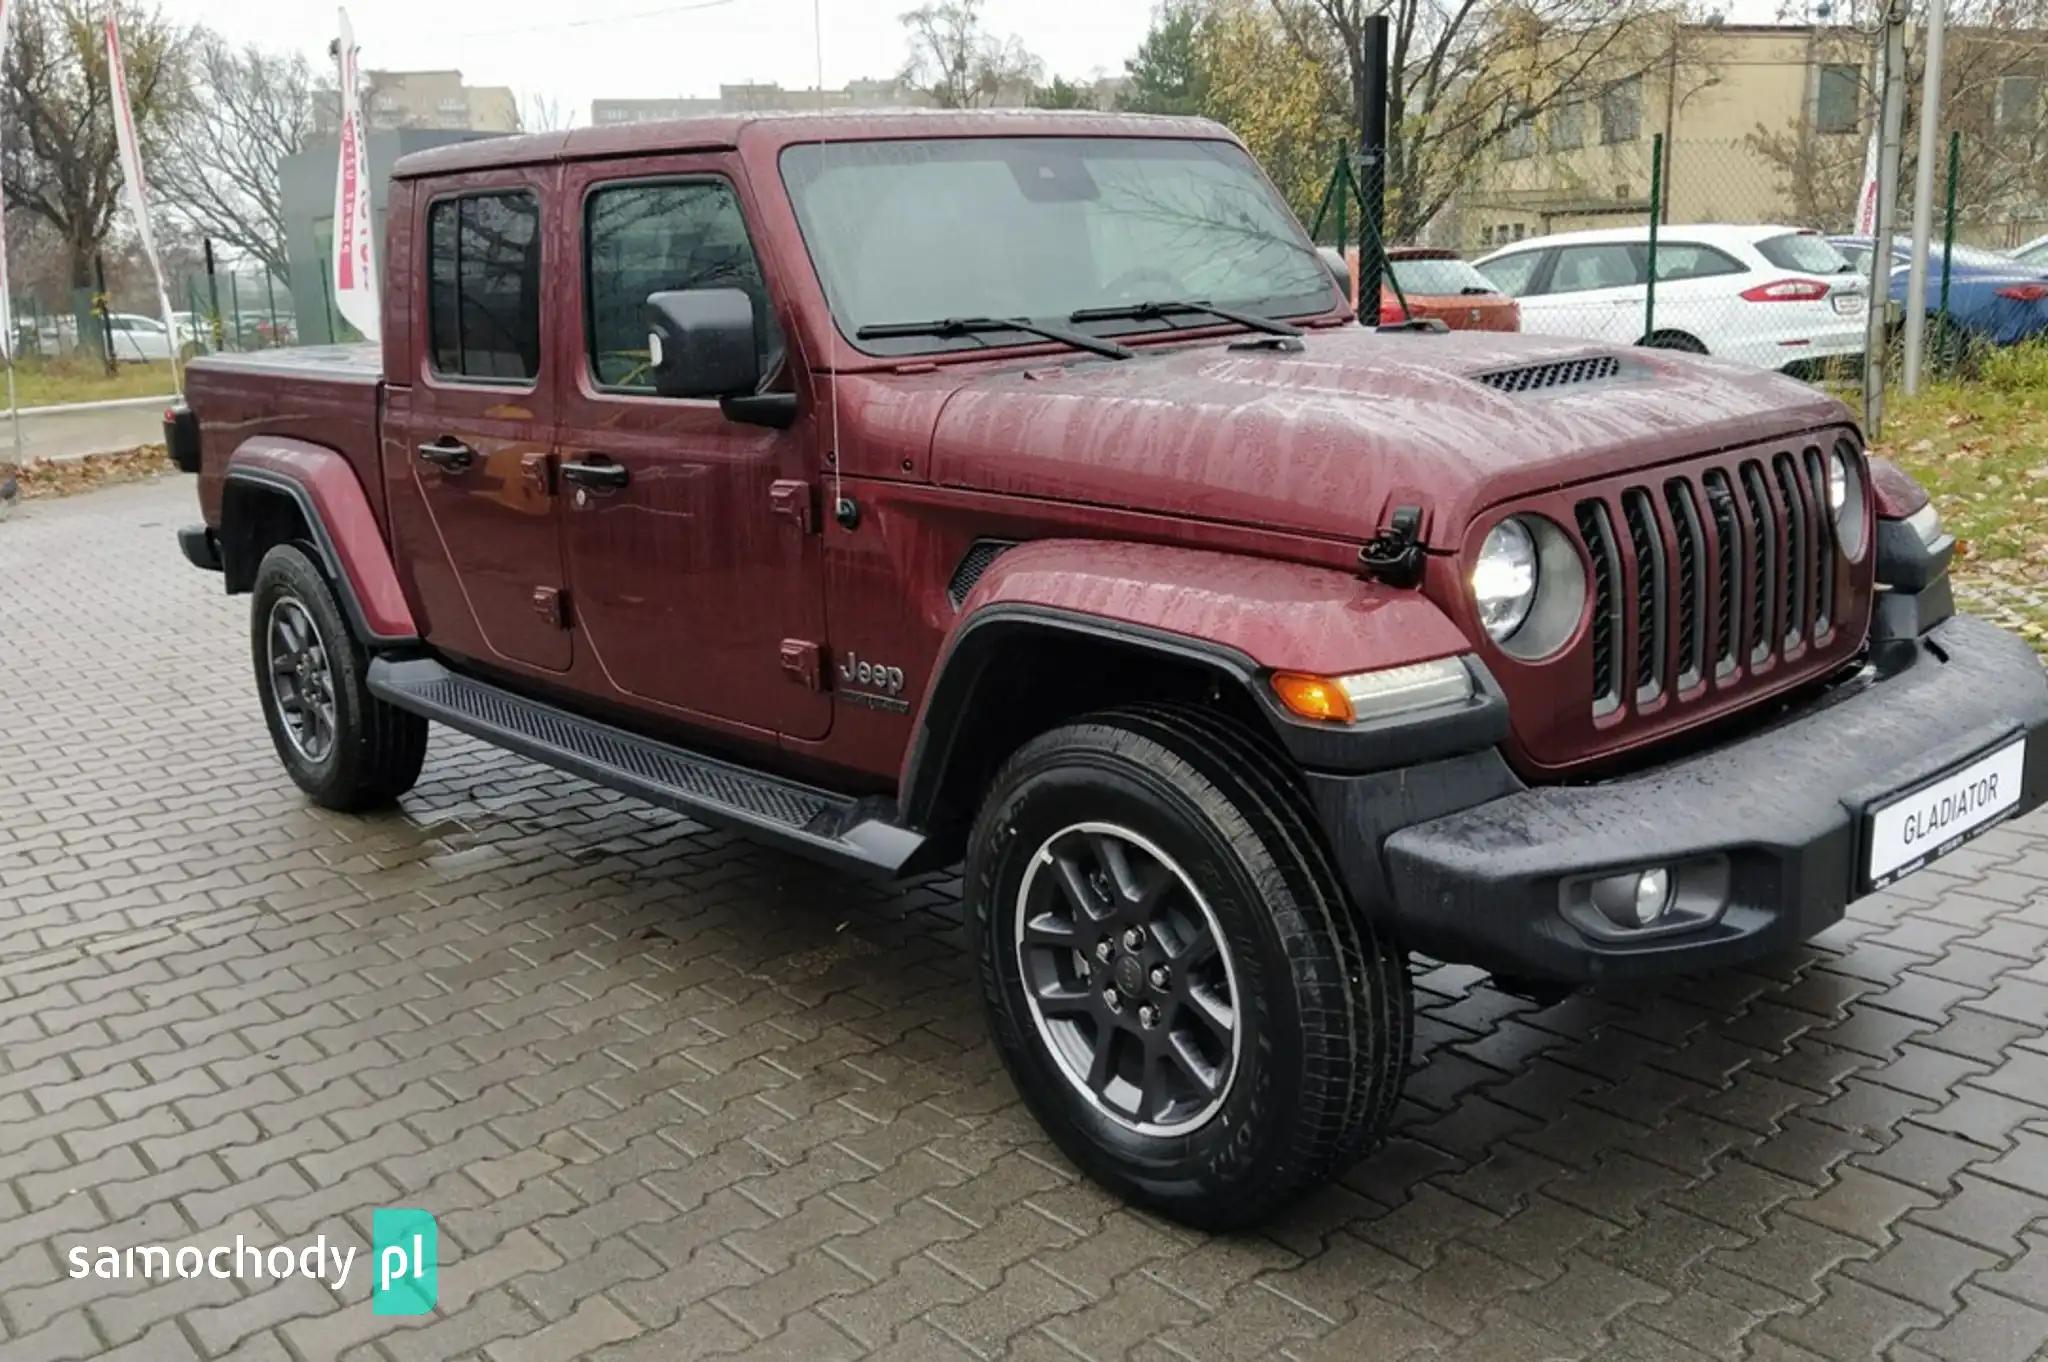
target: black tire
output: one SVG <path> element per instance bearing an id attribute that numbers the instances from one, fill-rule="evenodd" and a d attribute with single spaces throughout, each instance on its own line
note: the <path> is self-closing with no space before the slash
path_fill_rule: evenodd
<path id="1" fill-rule="evenodd" d="M 271 547 L 260 563 L 253 588 L 252 653 L 259 699 L 279 758 L 294 781 L 317 805 L 341 811 L 356 811 L 390 801 L 412 788 L 422 768 L 427 742 L 427 720 L 377 700 L 366 687 L 367 654 L 347 622 L 334 591 L 309 553 L 295 544 Z M 302 665 L 273 666 L 274 655 L 281 663 L 297 657 Z M 300 716 L 319 711 L 309 730 Z M 311 640 L 295 648 L 286 639 L 306 637 Z"/>
<path id="2" fill-rule="evenodd" d="M 1166 705 L 1102 714 L 1043 735 L 1022 748 L 996 777 L 970 840 L 966 874 L 969 925 L 995 1042 L 1027 1103 L 1058 1145 L 1086 1172 L 1119 1194 L 1191 1225 L 1220 1230 L 1265 1220 L 1351 1162 L 1387 1129 L 1405 1072 L 1412 1027 L 1404 956 L 1390 938 L 1349 906 L 1310 819 L 1306 798 L 1281 761 L 1256 736 L 1216 715 Z M 1106 1010 L 1095 990 L 1118 990 L 1127 951 L 1095 964 L 1098 942 L 1074 951 L 1021 940 L 1027 894 L 1034 906 L 1028 923 L 1040 935 L 1049 918 L 1036 905 L 1075 902 L 1059 874 L 1104 838 L 1180 877 L 1180 898 L 1206 914 L 1224 951 L 1234 1047 L 1227 1073 L 1219 1049 L 1208 1056 L 1223 1079 L 1209 1106 L 1188 1112 L 1160 1101 L 1154 1121 L 1123 1077 L 1091 1092 L 1073 1053 L 1113 1029 L 1127 1033 L 1111 1045 L 1119 1075 L 1152 1043 L 1129 1007 Z M 1141 986 L 1133 996 L 1157 1005 L 1162 1030 L 1188 1007 L 1177 991 L 1202 986 L 1175 973 L 1168 988 Z M 1170 926 L 1161 926 L 1136 954 L 1171 965 Z M 1033 991 L 1068 1003 L 1059 1036 L 1031 1000 Z M 1111 914 L 1135 900 L 1098 888 L 1095 903 Z M 1046 962 L 1070 959 L 1072 976 L 1048 981 Z M 1082 932 L 1101 926 L 1090 912 L 1070 917 Z M 1035 866 L 1049 866 L 1055 889 L 1044 890 Z"/>
<path id="3" fill-rule="evenodd" d="M 1679 332 L 1657 332 L 1644 343 L 1650 348 L 1697 355 L 1708 355 L 1709 351 L 1705 344 L 1690 334 Z"/>

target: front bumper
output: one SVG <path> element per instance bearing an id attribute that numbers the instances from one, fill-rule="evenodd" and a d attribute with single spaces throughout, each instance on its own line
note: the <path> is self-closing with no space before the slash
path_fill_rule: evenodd
<path id="1" fill-rule="evenodd" d="M 2023 642 L 1981 621 L 1959 615 L 1919 638 L 1908 664 L 1880 678 L 1871 670 L 1758 731 L 1666 765 L 1598 784 L 1520 789 L 1400 827 L 1382 843 L 1380 894 L 1358 883 L 1358 857 L 1339 855 L 1360 901 L 1384 905 L 1410 945 L 1437 957 L 1520 977 L 1577 982 L 1718 968 L 1792 947 L 1836 922 L 1863 887 L 1867 812 L 2013 739 L 2028 739 L 2016 816 L 2048 801 L 2048 673 Z M 1671 863 L 1700 864 L 1712 913 L 1674 930 L 1627 933 L 1586 924 L 1583 888 L 1588 877 Z M 1325 778 L 1314 792 L 1335 842 L 1341 820 L 1386 826 L 1380 809 L 1346 806 L 1345 786 Z M 1352 786 L 1359 799 L 1380 798 L 1374 787 Z"/>

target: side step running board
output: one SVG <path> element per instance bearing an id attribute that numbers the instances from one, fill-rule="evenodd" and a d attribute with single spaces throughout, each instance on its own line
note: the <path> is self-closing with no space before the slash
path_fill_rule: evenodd
<path id="1" fill-rule="evenodd" d="M 658 742 L 454 672 L 433 660 L 376 658 L 368 670 L 368 689 L 384 701 L 536 760 L 666 808 L 757 835 L 824 860 L 891 873 L 900 872 L 922 846 L 924 838 L 873 814 L 875 801 L 860 801 Z"/>

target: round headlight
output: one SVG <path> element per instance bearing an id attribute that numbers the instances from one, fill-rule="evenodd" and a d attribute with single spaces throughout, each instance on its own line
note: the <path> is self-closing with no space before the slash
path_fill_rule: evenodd
<path id="1" fill-rule="evenodd" d="M 1849 497 L 1849 483 L 1852 473 L 1842 452 L 1838 449 L 1830 454 L 1828 462 L 1827 492 L 1830 510 L 1838 519 L 1846 507 Z"/>
<path id="2" fill-rule="evenodd" d="M 1539 577 L 1538 553 L 1531 531 L 1517 518 L 1508 518 L 1495 527 L 1484 542 L 1472 575 L 1472 587 L 1481 623 L 1496 642 L 1506 642 L 1524 625 L 1536 600 Z"/>

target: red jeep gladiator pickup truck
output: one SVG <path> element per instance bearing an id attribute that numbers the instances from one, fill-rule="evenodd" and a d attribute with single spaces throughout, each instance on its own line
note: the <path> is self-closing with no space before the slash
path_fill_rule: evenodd
<path id="1" fill-rule="evenodd" d="M 1127 1196 L 1201 1225 L 1253 1221 L 1343 1169 L 1388 1128 L 1411 1047 L 1408 951 L 1485 968 L 1518 991 L 1710 969 L 1789 949 L 1841 918 L 1846 905 L 2048 795 L 2048 678 L 2019 641 L 1953 610 L 1948 539 L 1920 489 L 1866 453 L 1843 406 L 1796 382 L 1650 349 L 1358 325 L 1299 225 L 1238 141 L 1207 121 L 982 113 L 719 118 L 473 142 L 403 159 L 390 189 L 380 345 L 198 359 L 166 437 L 197 482 L 204 523 L 181 533 L 186 556 L 251 596 L 255 684 L 282 763 L 316 803 L 351 810 L 403 794 L 419 775 L 431 720 L 670 808 L 847 865 L 899 876 L 962 864 L 973 951 L 995 1041 L 1033 1112 L 1078 1165 Z"/>

